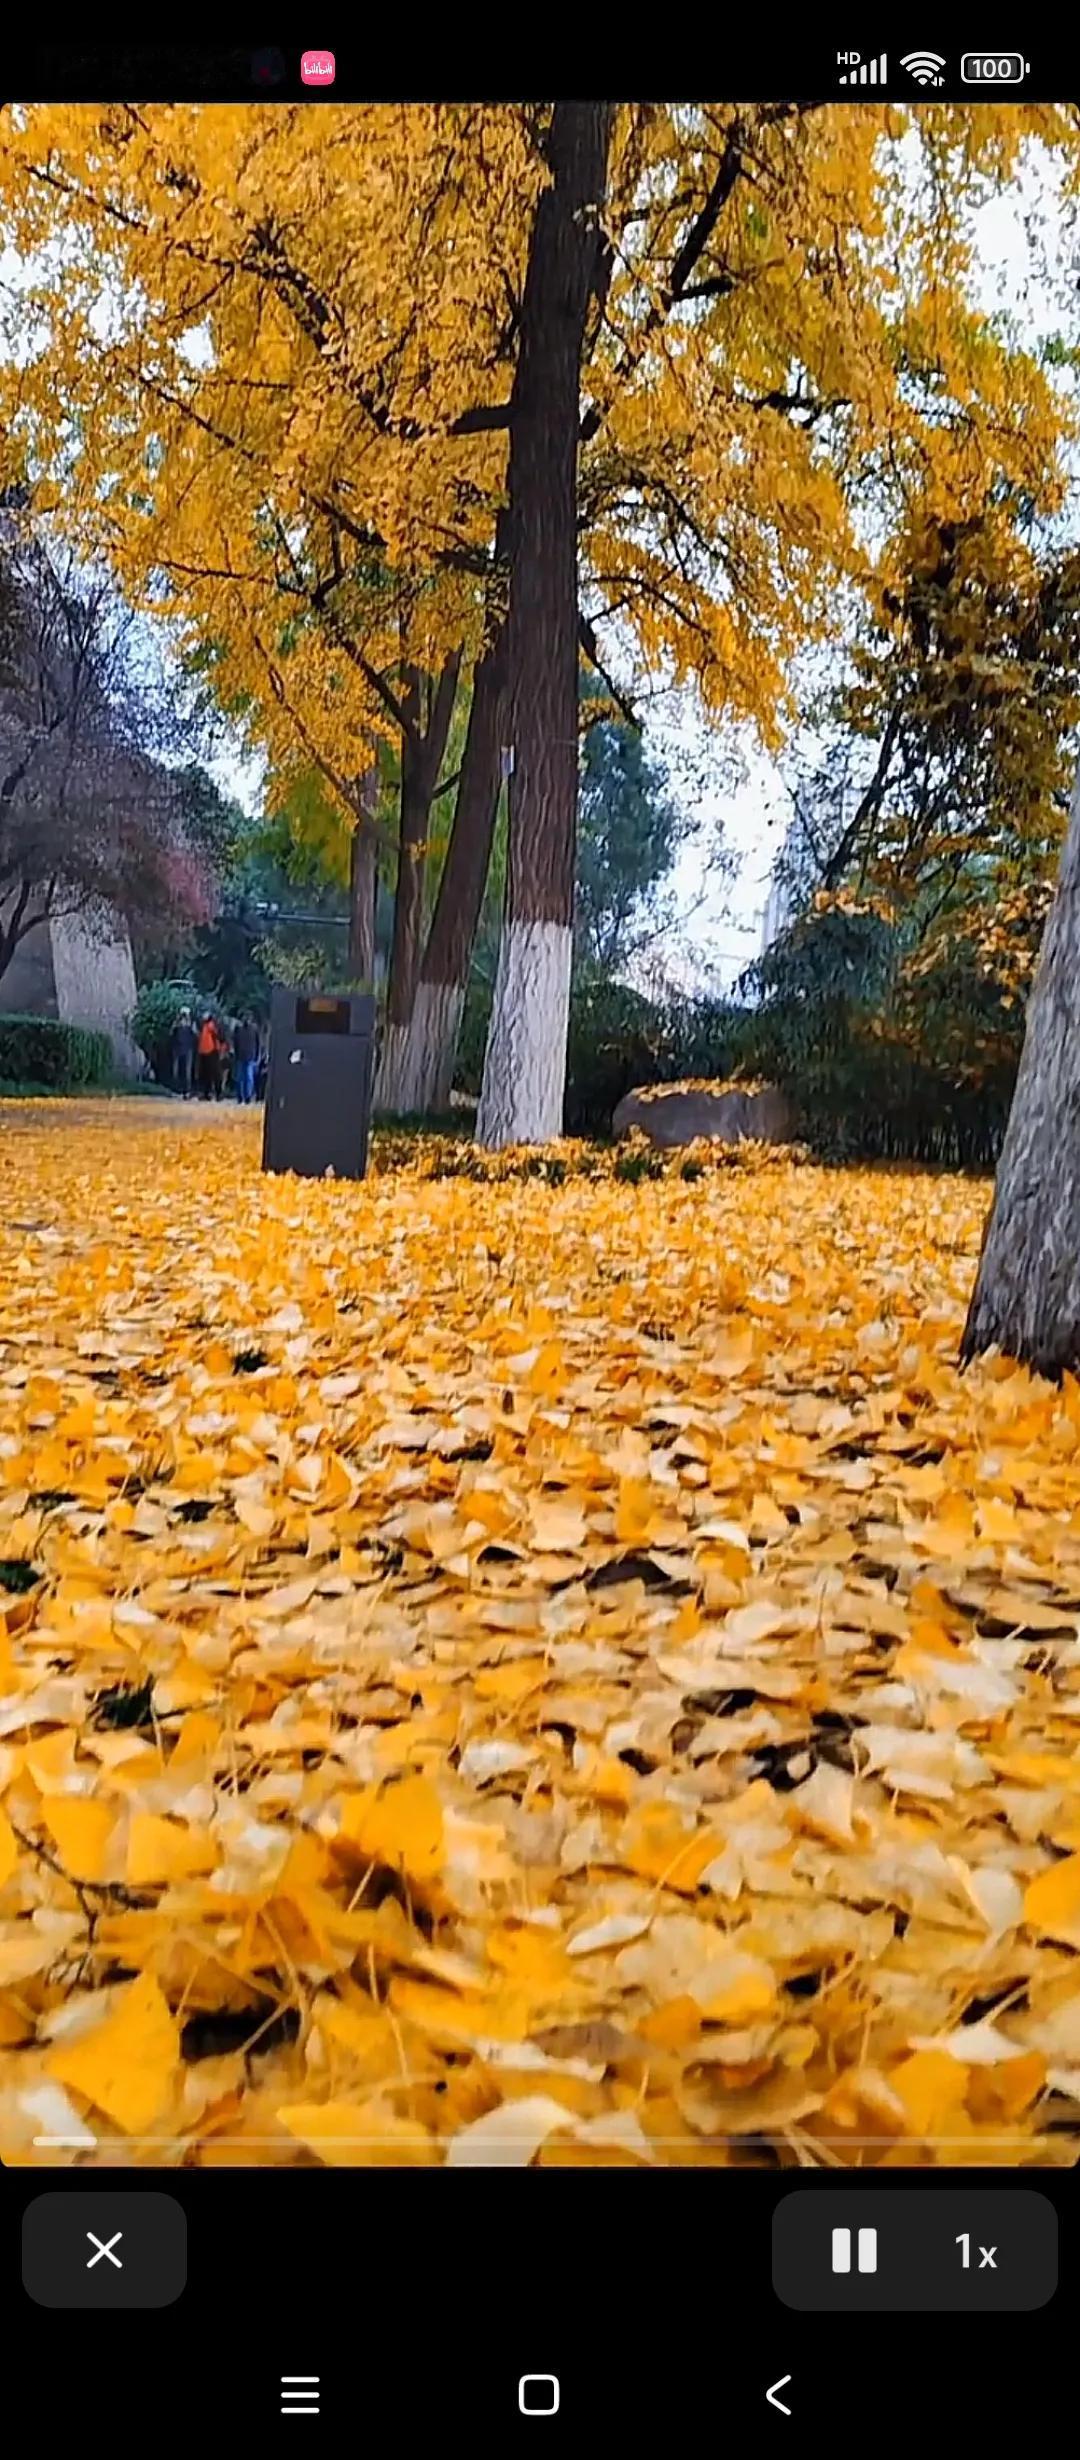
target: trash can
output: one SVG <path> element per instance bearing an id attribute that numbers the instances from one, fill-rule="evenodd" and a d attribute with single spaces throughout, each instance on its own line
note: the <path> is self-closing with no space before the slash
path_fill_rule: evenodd
<path id="1" fill-rule="evenodd" d="M 366 1170 L 372 1091 L 375 1002 L 371 995 L 301 994 L 278 988 L 272 993 L 269 1060 L 264 1113 L 263 1170 L 315 1177 L 361 1178 Z"/>

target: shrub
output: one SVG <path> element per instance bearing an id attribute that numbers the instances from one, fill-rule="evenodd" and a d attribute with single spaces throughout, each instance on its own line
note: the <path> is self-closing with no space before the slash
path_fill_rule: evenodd
<path id="1" fill-rule="evenodd" d="M 620 1152 L 615 1160 L 614 1175 L 618 1181 L 633 1184 L 664 1175 L 663 1163 L 658 1153 L 637 1150 Z"/>
<path id="2" fill-rule="evenodd" d="M 739 1012 L 724 1002 L 688 999 L 664 1005 L 616 980 L 589 972 L 576 976 L 571 991 L 564 1124 L 568 1136 L 608 1135 L 616 1105 L 636 1086 L 679 1079 L 730 1075 L 739 1060 Z M 455 1086 L 474 1097 L 479 1095 L 492 994 L 490 983 L 474 976 L 468 991 L 459 1043 Z"/>
<path id="3" fill-rule="evenodd" d="M 0 1016 L 0 1081 L 10 1084 L 35 1086 L 51 1092 L 65 1093 L 108 1082 L 113 1070 L 113 1049 L 108 1035 L 52 1018 L 13 1014 Z"/>
<path id="4" fill-rule="evenodd" d="M 594 975 L 575 982 L 571 992 L 564 1119 L 565 1132 L 572 1136 L 610 1133 L 612 1113 L 627 1093 L 641 1083 L 654 1081 L 665 1065 L 663 1012 L 656 1004 L 624 984 Z"/>
<path id="5" fill-rule="evenodd" d="M 567 1136 L 607 1136 L 617 1103 L 634 1087 L 686 1082 L 775 1083 L 791 1101 L 801 1137 L 826 1159 L 903 1159 L 983 1169 L 993 1165 L 1000 1150 L 1023 1038 L 1024 1006 L 1042 918 L 998 904 L 948 911 L 939 934 L 923 938 L 872 906 L 835 906 L 807 911 L 750 969 L 734 998 L 679 997 L 660 1003 L 606 977 L 577 977 L 572 988 L 564 1123 Z M 490 986 L 474 980 L 466 1006 L 457 1082 L 478 1093 L 491 996 Z M 646 1175 L 635 1160 L 629 1175 Z"/>
<path id="6" fill-rule="evenodd" d="M 802 1146 L 789 1145 L 779 1157 L 776 1149 L 746 1139 L 731 1145 L 707 1138 L 686 1151 L 653 1148 L 638 1130 L 621 1144 L 565 1139 L 555 1146 L 506 1148 L 489 1152 L 462 1136 L 384 1130 L 377 1126 L 371 1141 L 371 1165 L 374 1176 L 405 1175 L 421 1181 L 463 1178 L 490 1184 L 536 1181 L 554 1189 L 576 1181 L 635 1185 L 643 1181 L 692 1180 L 723 1174 L 753 1175 L 776 1168 L 779 1158 L 785 1169 L 812 1159 Z"/>
<path id="7" fill-rule="evenodd" d="M 478 1100 L 481 1087 L 485 1049 L 493 995 L 492 983 L 474 971 L 468 983 L 460 1030 L 454 1077 L 454 1089 Z"/>
<path id="8" fill-rule="evenodd" d="M 681 1082 L 715 1082 L 760 1072 L 750 1064 L 747 1040 L 747 1012 L 730 1001 L 701 995 L 674 997 L 663 1010 L 660 1040 L 662 1067 L 658 1076 L 648 1081 Z"/>
<path id="9" fill-rule="evenodd" d="M 1025 996 L 1038 936 L 1033 936 L 1030 963 L 1018 971 L 1014 937 L 988 946 L 984 914 L 950 911 L 937 938 L 925 939 L 868 911 L 835 909 L 805 914 L 752 971 L 759 1004 L 746 1011 L 742 1060 L 787 1093 L 807 1139 L 824 1158 L 904 1159 L 984 1169 L 992 1166 L 1000 1151 L 1022 1044 Z"/>
<path id="10" fill-rule="evenodd" d="M 129 1023 L 132 1037 L 148 1059 L 159 1082 L 166 1084 L 171 1083 L 171 1062 L 170 1039 L 173 1026 L 181 1009 L 188 1006 L 195 1015 L 206 1003 L 205 995 L 200 995 L 191 981 L 184 979 L 166 979 L 146 983 L 141 986 Z"/>

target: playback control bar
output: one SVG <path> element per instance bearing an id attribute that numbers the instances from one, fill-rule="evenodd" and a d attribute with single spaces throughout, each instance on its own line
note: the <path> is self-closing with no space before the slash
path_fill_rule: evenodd
<path id="1" fill-rule="evenodd" d="M 788 2307 L 803 2312 L 1020 2312 L 1041 2308 L 1053 2297 L 1058 2281 L 1058 2224 L 1054 2205 L 1046 2195 L 1026 2187 L 874 2191 L 861 2186 L 784 2196 L 773 2214 L 772 2269 L 774 2293 Z"/>

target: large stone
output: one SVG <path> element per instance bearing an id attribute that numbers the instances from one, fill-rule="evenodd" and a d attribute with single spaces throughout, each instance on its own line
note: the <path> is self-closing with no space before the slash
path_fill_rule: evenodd
<path id="1" fill-rule="evenodd" d="M 613 1114 L 613 1130 L 618 1137 L 640 1129 L 654 1145 L 673 1149 L 705 1138 L 732 1143 L 747 1139 L 783 1145 L 795 1139 L 795 1125 L 788 1100 L 776 1087 L 729 1084 L 686 1083 L 639 1088 L 626 1095 Z"/>

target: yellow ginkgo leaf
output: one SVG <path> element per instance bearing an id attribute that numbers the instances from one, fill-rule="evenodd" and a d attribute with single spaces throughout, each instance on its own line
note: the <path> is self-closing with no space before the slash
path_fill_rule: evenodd
<path id="1" fill-rule="evenodd" d="M 134 1888 L 156 1885 L 211 1871 L 219 1859 L 218 1849 L 209 1837 L 169 1819 L 145 1813 L 134 1813 L 129 1825 L 126 1866 L 127 1883 Z"/>
<path id="2" fill-rule="evenodd" d="M 430 1781 L 422 1776 L 405 1776 L 401 1780 L 348 1797 L 343 1805 L 337 1842 L 350 1848 L 355 1855 L 403 1872 L 408 1879 L 421 1886 L 435 1880 L 442 1867 L 444 1844 L 443 1816 L 439 1797 Z"/>
<path id="3" fill-rule="evenodd" d="M 277 2114 L 281 2124 L 329 2166 L 352 2167 L 383 2166 L 429 2166 L 439 2157 L 436 2141 L 421 2125 L 373 2102 L 330 2101 L 282 2106 Z"/>
<path id="4" fill-rule="evenodd" d="M 116 1822 L 116 1813 L 109 1804 L 86 1796 L 50 1795 L 42 1804 L 41 1817 L 65 1870 L 76 1880 L 92 1882 L 102 1878 Z"/>
<path id="5" fill-rule="evenodd" d="M 167 2103 L 176 2078 L 180 2051 L 180 2029 L 155 1979 L 147 1973 L 119 1991 L 100 2021 L 51 2052 L 46 2062 L 47 2073 L 69 2087 L 131 2135 L 150 2135 Z"/>
<path id="6" fill-rule="evenodd" d="M 890 2090 L 899 2099 L 906 2113 L 909 2133 L 928 2142 L 946 2135 L 964 2103 L 968 2080 L 967 2069 L 953 2056 L 931 2049 L 916 2052 L 891 2070 L 887 2079 Z"/>
<path id="7" fill-rule="evenodd" d="M 18 1845 L 9 1820 L 0 1806 L 0 1889 L 4 1886 L 18 1865 Z"/>
<path id="8" fill-rule="evenodd" d="M 1054 1864 L 1031 1881 L 1024 1895 L 1023 1919 L 1030 1928 L 1043 1935 L 1080 1947 L 1080 1851 Z"/>

